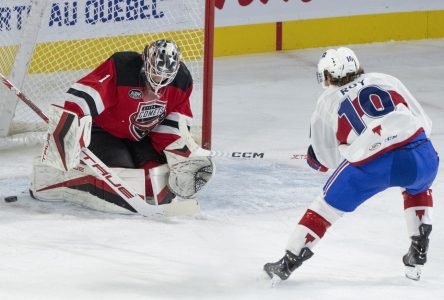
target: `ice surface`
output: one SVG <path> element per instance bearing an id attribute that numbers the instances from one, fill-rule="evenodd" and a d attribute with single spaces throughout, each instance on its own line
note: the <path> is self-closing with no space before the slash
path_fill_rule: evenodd
<path id="1" fill-rule="evenodd" d="M 334 225 L 315 249 L 315 255 L 293 274 L 288 281 L 273 289 L 263 280 L 261 270 L 264 263 L 277 260 L 283 255 L 288 237 L 308 204 L 319 192 L 328 175 L 318 175 L 299 161 L 271 154 L 304 152 L 308 142 L 309 118 L 321 89 L 316 83 L 315 66 L 323 48 L 216 59 L 215 66 L 213 149 L 224 151 L 248 151 L 269 153 L 274 159 L 244 161 L 221 158 L 216 160 L 218 174 L 200 197 L 202 216 L 155 221 L 138 216 L 114 215 L 91 211 L 68 203 L 45 203 L 32 200 L 27 194 L 32 158 L 41 150 L 34 148 L 0 151 L 0 196 L 19 195 L 19 201 L 12 203 L 0 202 L 0 299 L 135 299 L 435 299 L 444 299 L 444 238 L 443 178 L 441 168 L 434 187 L 435 215 L 428 262 L 424 268 L 421 281 L 415 282 L 404 277 L 401 258 L 409 246 L 403 213 L 403 203 L 398 189 L 388 190 L 365 203 L 356 212 L 347 215 Z M 444 39 L 352 46 L 366 71 L 386 72 L 401 79 L 422 104 L 434 122 L 433 141 L 439 153 L 444 149 Z"/>

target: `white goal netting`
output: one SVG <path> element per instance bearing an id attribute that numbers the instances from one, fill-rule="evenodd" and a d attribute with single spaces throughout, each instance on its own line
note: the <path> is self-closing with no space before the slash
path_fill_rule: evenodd
<path id="1" fill-rule="evenodd" d="M 183 59 L 192 73 L 194 81 L 194 88 L 191 101 L 195 120 L 195 127 L 198 131 L 201 120 L 204 35 L 205 1 L 201 0 L 76 0 L 53 1 L 47 0 L 5 0 L 0 2 L 0 72 L 7 77 L 45 112 L 51 103 L 63 103 L 65 93 L 69 86 L 117 51 L 142 51 L 145 45 L 158 38 L 166 38 L 174 40 L 181 47 Z M 41 140 L 46 127 L 36 114 L 21 102 L 4 87 L 0 87 L 0 148 L 8 148 L 18 145 L 37 143 Z"/>

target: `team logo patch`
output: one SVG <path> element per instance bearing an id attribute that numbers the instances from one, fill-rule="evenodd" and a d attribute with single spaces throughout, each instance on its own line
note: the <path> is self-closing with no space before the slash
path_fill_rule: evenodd
<path id="1" fill-rule="evenodd" d="M 130 130 L 134 137 L 139 140 L 148 134 L 151 130 L 165 119 L 166 113 L 166 102 L 158 100 L 159 101 L 144 102 L 140 102 L 138 108 L 137 112 L 131 114 L 129 119 L 130 123 Z"/>
<path id="2" fill-rule="evenodd" d="M 143 97 L 143 92 L 137 89 L 133 89 L 129 91 L 128 96 L 133 99 L 142 99 Z"/>
<path id="3" fill-rule="evenodd" d="M 381 145 L 381 143 L 377 142 L 378 143 L 374 143 L 369 149 L 371 151 L 378 149 Z"/>

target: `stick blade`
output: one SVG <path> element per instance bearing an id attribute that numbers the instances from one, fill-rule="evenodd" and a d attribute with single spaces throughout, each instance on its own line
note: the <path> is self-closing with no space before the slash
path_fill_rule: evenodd
<path id="1" fill-rule="evenodd" d="M 162 207 L 164 215 L 168 217 L 181 216 L 190 216 L 198 214 L 200 212 L 200 208 L 197 200 L 195 199 L 188 199 L 186 200 L 179 201 L 177 202 L 173 202 L 169 204 L 160 205 L 159 207 Z"/>

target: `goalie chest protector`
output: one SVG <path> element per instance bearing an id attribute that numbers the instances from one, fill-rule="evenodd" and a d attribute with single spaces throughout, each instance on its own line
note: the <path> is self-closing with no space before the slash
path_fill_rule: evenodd
<path id="1" fill-rule="evenodd" d="M 135 52 L 118 52 L 113 55 L 89 74 L 77 82 L 68 90 L 68 94 L 75 96 L 75 104 L 83 110 L 82 114 L 91 114 L 93 118 L 93 123 L 99 126 L 116 137 L 138 141 L 150 133 L 153 128 L 164 121 L 166 116 L 172 112 L 176 112 L 192 117 L 189 101 L 189 95 L 192 89 L 192 80 L 190 72 L 182 62 L 175 80 L 163 90 L 160 96 L 155 95 L 147 86 L 142 70 L 143 62 L 140 54 Z M 64 107 L 71 105 L 68 100 Z"/>

